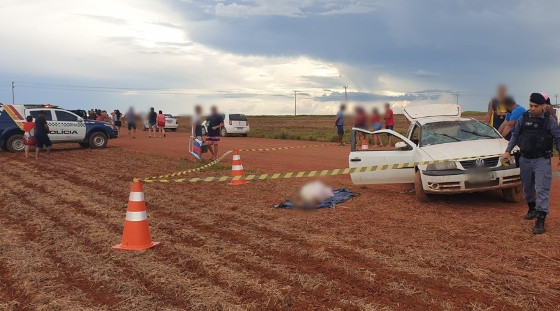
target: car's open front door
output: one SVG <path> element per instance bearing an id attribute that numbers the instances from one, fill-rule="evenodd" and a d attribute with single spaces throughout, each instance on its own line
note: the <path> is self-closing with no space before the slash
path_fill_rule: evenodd
<path id="1" fill-rule="evenodd" d="M 413 162 L 416 145 L 408 139 L 396 132 L 391 130 L 381 130 L 373 132 L 355 128 L 352 131 L 352 150 L 349 156 L 349 168 L 357 167 L 372 166 Z M 413 183 L 415 174 L 414 167 L 388 170 L 379 170 L 361 173 L 350 174 L 353 184 L 382 184 L 405 183 Z M 392 142 L 398 146 L 375 148 L 371 147 L 370 142 L 373 142 L 374 135 L 377 135 L 387 141 L 387 137 L 392 136 Z M 362 150 L 363 140 L 368 146 L 367 150 Z M 360 142 L 356 146 L 356 141 Z"/>

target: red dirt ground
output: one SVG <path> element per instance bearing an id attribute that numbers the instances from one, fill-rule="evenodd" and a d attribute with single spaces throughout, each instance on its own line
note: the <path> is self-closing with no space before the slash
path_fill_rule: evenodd
<path id="1" fill-rule="evenodd" d="M 353 186 L 348 176 L 329 176 L 325 181 L 335 188 L 348 187 L 361 196 L 335 208 L 310 212 L 275 210 L 271 206 L 293 196 L 306 179 L 256 181 L 240 187 L 231 187 L 221 183 L 173 184 L 144 184 L 153 240 L 163 243 L 145 252 L 116 251 L 109 248 L 120 240 L 131 179 L 180 171 L 193 166 L 187 155 L 186 133 L 168 133 L 168 138 L 148 139 L 146 133 L 139 133 L 139 138 L 132 140 L 125 137 L 110 141 L 109 148 L 102 150 L 79 149 L 72 145 L 58 145 L 50 158 L 36 162 L 19 154 L 1 153 L 0 198 L 0 309 L 198 309 L 294 309 L 443 310 L 556 310 L 560 304 L 560 249 L 559 178 L 554 181 L 546 235 L 535 236 L 530 233 L 533 222 L 523 220 L 525 205 L 503 203 L 498 192 L 442 197 L 430 204 L 418 203 L 413 195 L 406 193 L 409 185 Z M 249 172 L 278 172 L 347 167 L 348 147 L 328 146 L 268 152 L 246 152 L 241 154 L 244 167 Z M 315 144 L 311 142 L 229 137 L 224 139 L 220 149 L 295 146 Z M 225 169 L 193 174 L 188 176 L 216 176 L 230 173 Z"/>

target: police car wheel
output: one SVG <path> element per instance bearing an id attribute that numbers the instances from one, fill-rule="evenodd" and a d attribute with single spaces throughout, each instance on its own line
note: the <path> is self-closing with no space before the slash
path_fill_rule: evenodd
<path id="1" fill-rule="evenodd" d="M 106 147 L 107 143 L 107 135 L 103 133 L 99 132 L 95 132 L 90 135 L 89 142 L 89 146 L 95 149 L 102 148 Z"/>
<path id="2" fill-rule="evenodd" d="M 23 135 L 18 134 L 14 135 L 13 135 L 7 140 L 6 145 L 7 150 L 11 152 L 23 152 L 25 147 L 24 141 L 23 139 Z"/>

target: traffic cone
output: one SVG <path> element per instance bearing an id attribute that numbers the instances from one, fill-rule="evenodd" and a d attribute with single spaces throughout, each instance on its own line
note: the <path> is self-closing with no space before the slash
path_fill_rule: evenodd
<path id="1" fill-rule="evenodd" d="M 152 242 L 151 240 L 148 221 L 147 219 L 146 206 L 144 199 L 144 194 L 142 184 L 139 180 L 134 180 L 132 184 L 123 232 L 122 241 L 121 243 L 112 247 L 113 249 L 136 250 L 145 250 L 159 244 L 159 242 Z"/>
<path id="2" fill-rule="evenodd" d="M 362 150 L 367 150 L 369 149 L 368 142 L 365 138 L 362 142 Z"/>
<path id="3" fill-rule="evenodd" d="M 231 176 L 233 177 L 240 176 L 244 176 L 244 170 L 241 161 L 241 157 L 240 157 L 238 149 L 235 149 L 233 154 L 232 167 L 232 171 Z M 247 181 L 245 180 L 232 180 L 229 184 L 229 185 L 236 186 L 242 185 L 247 183 Z"/>

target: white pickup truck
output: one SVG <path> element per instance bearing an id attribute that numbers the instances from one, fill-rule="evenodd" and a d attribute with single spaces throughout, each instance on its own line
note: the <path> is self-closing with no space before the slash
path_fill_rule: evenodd
<path id="1" fill-rule="evenodd" d="M 421 201 L 430 200 L 432 194 L 447 194 L 477 192 L 491 190 L 502 190 L 505 201 L 516 202 L 522 199 L 522 193 L 520 181 L 520 171 L 513 162 L 509 167 L 500 163 L 499 157 L 506 149 L 508 142 L 493 128 L 474 119 L 462 118 L 460 106 L 455 105 L 425 105 L 405 108 L 404 113 L 411 123 L 406 137 L 392 130 L 381 130 L 374 132 L 356 128 L 352 129 L 352 149 L 349 156 L 349 164 L 351 168 L 368 166 L 465 158 L 470 159 L 448 161 L 389 170 L 383 170 L 350 174 L 354 184 L 378 184 L 413 183 L 417 199 Z M 358 134 L 366 137 L 373 134 L 392 135 L 397 142 L 393 148 L 358 150 L 355 139 Z"/>

